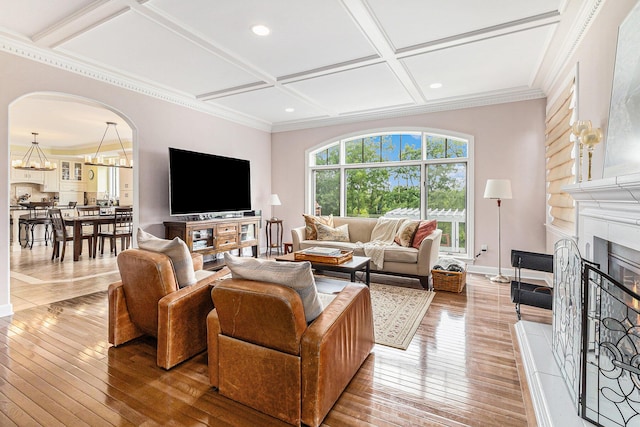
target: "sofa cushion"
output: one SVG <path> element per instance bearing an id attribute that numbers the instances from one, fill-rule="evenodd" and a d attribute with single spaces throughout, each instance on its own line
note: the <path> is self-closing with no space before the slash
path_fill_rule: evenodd
<path id="1" fill-rule="evenodd" d="M 369 242 L 371 239 L 371 233 L 377 222 L 377 218 L 353 217 L 338 217 L 334 216 L 333 219 L 334 227 L 337 227 L 341 225 L 348 224 L 350 241 L 354 243 L 359 242 Z"/>
<path id="2" fill-rule="evenodd" d="M 437 220 L 433 219 L 435 220 L 430 220 L 420 221 L 420 224 L 417 229 L 412 242 L 411 246 L 414 248 L 419 249 L 420 245 L 424 239 L 432 233 L 437 227 Z"/>
<path id="3" fill-rule="evenodd" d="M 286 262 L 246 257 L 247 258 L 232 256 L 228 252 L 224 254 L 225 263 L 231 271 L 233 278 L 268 282 L 278 284 L 292 288 L 299 294 L 302 301 L 305 313 L 305 318 L 308 323 L 314 320 L 323 310 L 323 305 L 318 295 L 312 271 L 310 262 Z"/>
<path id="4" fill-rule="evenodd" d="M 322 241 L 330 241 L 345 242 L 349 242 L 349 232 L 347 224 L 342 225 L 335 228 L 320 223 L 316 223 L 317 235 L 317 240 Z"/>
<path id="5" fill-rule="evenodd" d="M 410 247 L 405 247 L 397 245 L 392 245 L 385 248 L 384 255 L 384 263 L 390 262 L 405 263 L 414 264 L 418 262 L 418 249 Z"/>
<path id="6" fill-rule="evenodd" d="M 316 224 L 318 223 L 334 227 L 333 215 L 325 216 L 318 216 L 303 214 L 305 221 L 305 235 L 307 240 L 317 240 L 317 231 Z"/>
<path id="7" fill-rule="evenodd" d="M 396 233 L 394 240 L 395 243 L 399 245 L 404 247 L 408 247 L 412 245 L 413 239 L 418 227 L 420 223 L 420 220 L 407 220 L 401 224 Z"/>
<path id="8" fill-rule="evenodd" d="M 161 239 L 138 228 L 137 235 L 137 241 L 140 249 L 166 254 L 171 259 L 179 287 L 183 287 L 195 284 L 197 280 L 194 270 L 193 261 L 189 250 L 185 242 L 178 237 L 176 237 L 172 240 Z"/>

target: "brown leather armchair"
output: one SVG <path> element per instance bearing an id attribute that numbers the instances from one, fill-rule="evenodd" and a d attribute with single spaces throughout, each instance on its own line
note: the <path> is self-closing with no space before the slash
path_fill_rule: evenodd
<path id="1" fill-rule="evenodd" d="M 210 382 L 222 395 L 292 424 L 316 426 L 320 424 L 370 353 L 374 344 L 373 320 L 369 288 L 359 284 L 348 284 L 312 323 L 307 326 L 301 299 L 295 290 L 277 284 L 237 279 L 228 279 L 218 283 L 211 293 L 216 308 L 207 316 L 208 342 L 208 358 Z"/>
<path id="2" fill-rule="evenodd" d="M 211 287 L 218 278 L 228 273 L 228 270 L 213 274 L 202 270 L 203 258 L 201 254 L 191 254 L 198 283 L 179 289 L 171 259 L 165 254 L 138 249 L 130 249 L 119 253 L 117 261 L 122 281 L 110 284 L 108 290 L 109 312 L 109 342 L 115 346 L 120 345 L 143 335 L 149 335 L 157 338 L 157 366 L 168 369 L 206 349 L 206 316 L 213 308 L 210 292 Z"/>

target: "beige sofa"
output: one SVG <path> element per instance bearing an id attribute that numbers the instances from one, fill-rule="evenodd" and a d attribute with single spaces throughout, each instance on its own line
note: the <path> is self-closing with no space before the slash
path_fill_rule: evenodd
<path id="1" fill-rule="evenodd" d="M 442 231 L 437 228 L 433 233 L 424 239 L 418 249 L 400 246 L 395 244 L 385 248 L 383 266 L 382 270 L 377 270 L 375 265 L 370 265 L 373 272 L 412 277 L 418 278 L 425 289 L 429 289 L 430 283 L 431 270 L 439 257 L 439 250 Z M 311 240 L 307 240 L 304 226 L 292 229 L 292 245 L 294 251 L 318 246 L 325 247 L 331 247 L 354 251 L 354 255 L 365 256 L 364 248 L 356 242 L 366 243 L 370 241 L 372 232 L 377 222 L 375 218 L 341 217 L 333 217 L 334 228 L 348 224 L 350 242 L 346 242 Z"/>

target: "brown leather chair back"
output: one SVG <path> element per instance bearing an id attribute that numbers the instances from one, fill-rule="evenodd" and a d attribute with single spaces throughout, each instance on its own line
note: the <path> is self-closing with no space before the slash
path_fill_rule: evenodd
<path id="1" fill-rule="evenodd" d="M 158 331 L 158 301 L 163 297 L 179 289 L 175 276 L 172 263 L 169 257 L 163 254 L 135 249 L 130 249 L 119 253 L 117 260 L 126 299 L 129 315 L 136 326 L 147 334 L 157 337 Z"/>
<path id="2" fill-rule="evenodd" d="M 212 298 L 217 311 L 222 334 L 231 337 L 265 347 L 296 355 L 300 354 L 300 340 L 307 327 L 302 301 L 296 291 L 285 286 L 238 279 L 228 279 L 219 283 L 212 291 Z"/>

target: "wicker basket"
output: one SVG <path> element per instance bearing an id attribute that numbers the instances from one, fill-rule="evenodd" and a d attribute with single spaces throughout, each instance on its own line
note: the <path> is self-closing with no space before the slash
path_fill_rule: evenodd
<path id="1" fill-rule="evenodd" d="M 466 271 L 461 272 L 457 272 L 442 270 L 432 270 L 433 286 L 434 290 L 439 290 L 443 291 L 456 292 L 458 293 L 462 291 L 466 283 Z"/>

